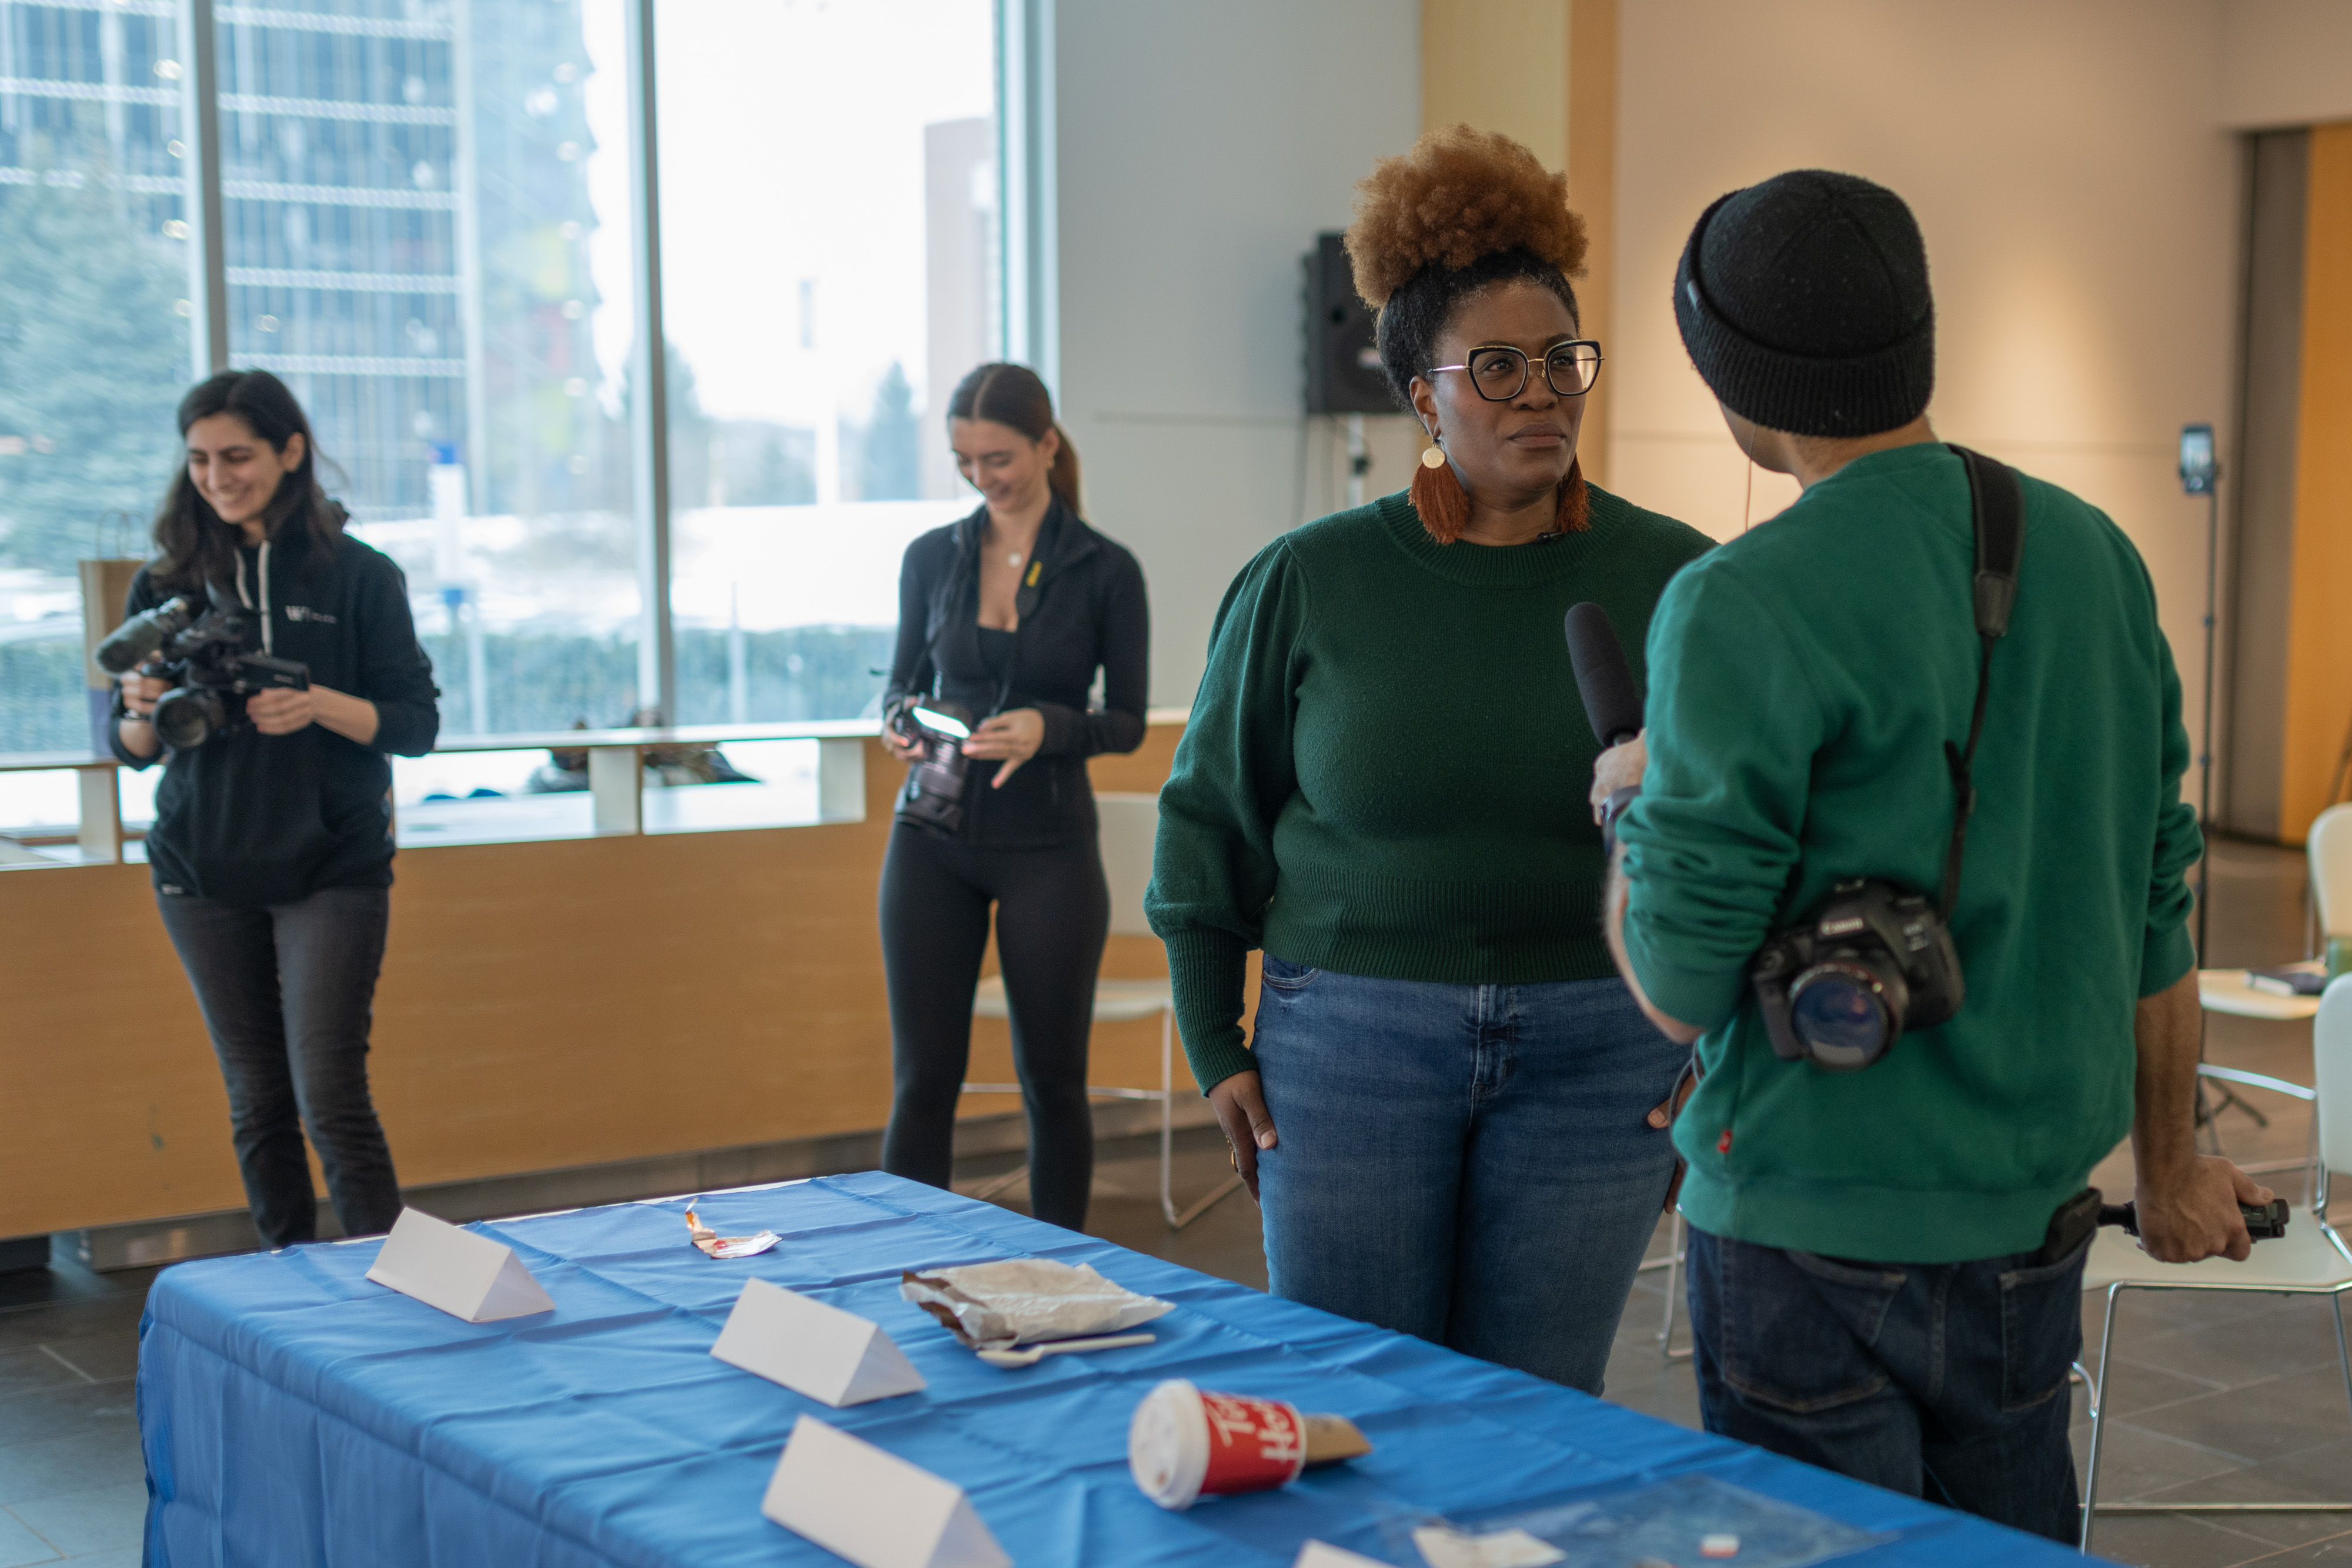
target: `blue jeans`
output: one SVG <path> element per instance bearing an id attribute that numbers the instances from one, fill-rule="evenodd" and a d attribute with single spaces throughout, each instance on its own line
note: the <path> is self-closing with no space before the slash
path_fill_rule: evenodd
<path id="1" fill-rule="evenodd" d="M 1658 1218 L 1675 1159 L 1666 1134 L 1646 1125 L 1646 1113 L 1667 1095 L 1688 1053 L 1651 1027 L 1619 980 L 1482 986 L 1378 979 L 1303 968 L 1266 954 L 1254 1050 L 1279 1145 L 1258 1155 L 1265 1249 L 1272 1292 L 1597 1394 L 1634 1271 Z"/>
<path id="2" fill-rule="evenodd" d="M 1936 1265 L 1854 1262 L 1718 1238 L 1692 1228 L 1688 1233 L 1689 1299 L 1702 1413 L 1706 1429 L 1822 1468 L 2074 1545 L 2079 1528 L 2078 1497 L 2069 1437 L 2068 1370 L 2081 1351 L 2080 1293 L 2088 1242 L 2061 1262 L 2038 1266 L 2032 1253 Z"/>

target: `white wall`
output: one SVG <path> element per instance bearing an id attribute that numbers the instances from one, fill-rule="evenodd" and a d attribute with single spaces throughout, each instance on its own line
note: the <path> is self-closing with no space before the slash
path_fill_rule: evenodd
<path id="1" fill-rule="evenodd" d="M 2228 463 L 2238 213 L 2236 151 L 2218 115 L 2220 5 L 2209 0 L 1979 0 L 1967 7 L 1911 0 L 1640 0 L 1622 8 L 1618 162 L 1612 479 L 1625 495 L 1723 538 L 1738 530 L 1747 469 L 1680 344 L 1669 303 L 1674 267 L 1692 222 L 1715 196 L 1788 168 L 1825 165 L 1877 179 L 1906 197 L 1925 230 L 1938 310 L 1937 430 L 2076 491 L 2113 515 L 2147 557 L 2185 684 L 2193 734 L 2200 695 L 2205 506 L 2181 496 L 2173 470 L 2179 426 L 2200 419 L 2220 425 Z M 1766 517 L 1794 496 L 1788 480 L 1757 475 L 1754 516 Z"/>
<path id="2" fill-rule="evenodd" d="M 1354 184 L 1379 157 L 1406 151 L 1420 131 L 1417 0 L 1059 0 L 1055 7 L 1061 416 L 1081 456 L 1090 520 L 1139 554 L 1150 584 L 1153 609 L 1152 702 L 1189 705 L 1202 666 L 1210 622 L 1231 577 L 1264 544 L 1302 519 L 1336 508 L 1340 479 L 1328 424 L 1302 420 L 1301 261 L 1317 232 L 1347 225 Z M 1402 486 L 1418 444 L 1403 419 L 1378 418 L 1371 495 Z"/>
<path id="3" fill-rule="evenodd" d="M 2352 120 L 2352 6 L 2340 0 L 2220 0 L 2222 21 L 2218 113 L 2222 122 L 2234 127 L 2262 129 Z"/>

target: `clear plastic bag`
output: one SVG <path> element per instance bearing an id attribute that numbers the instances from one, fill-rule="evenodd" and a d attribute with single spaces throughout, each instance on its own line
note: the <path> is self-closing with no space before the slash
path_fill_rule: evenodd
<path id="1" fill-rule="evenodd" d="M 1491 1540 L 1498 1560 L 1533 1561 L 1512 1545 L 1531 1537 L 1556 1551 L 1559 1568 L 1804 1568 L 1894 1539 L 1861 1530 L 1806 1509 L 1759 1495 L 1704 1475 L 1691 1474 L 1540 1509 L 1453 1521 L 1424 1515 L 1381 1521 L 1391 1559 L 1400 1563 L 1441 1568 L 1415 1542 L 1415 1532 L 1439 1527 L 1454 1536 L 1444 1546 Z M 1722 1551 L 1727 1541 L 1737 1542 L 1733 1552 Z"/>

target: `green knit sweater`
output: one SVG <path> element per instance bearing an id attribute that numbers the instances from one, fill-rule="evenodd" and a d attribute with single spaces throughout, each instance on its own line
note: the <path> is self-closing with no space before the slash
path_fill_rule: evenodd
<path id="1" fill-rule="evenodd" d="M 1868 1071 L 1835 1074 L 1774 1056 L 1746 977 L 1757 948 L 1845 877 L 1880 876 L 1937 891 L 1956 805 L 1943 747 L 1965 739 L 1978 687 L 1970 500 L 1961 461 L 1943 445 L 1923 443 L 1862 456 L 1677 579 L 1660 604 L 1648 651 L 1654 673 L 1643 793 L 1618 824 L 1630 890 L 1625 944 L 1643 989 L 1668 1015 L 1702 1028 L 1703 1082 L 1676 1122 L 1675 1143 L 1690 1162 L 1680 1206 L 1696 1228 L 1755 1244 L 1893 1263 L 1957 1261 L 2028 1250 L 2129 1126 L 2135 1091 L 2134 1007 L 2193 967 L 2185 872 L 2200 852 L 2195 814 L 2179 791 L 2189 752 L 2178 682 L 2145 566 L 2113 522 L 2066 490 L 2026 477 L 2024 549 L 2012 622 L 1994 651 L 1954 933 L 1967 998 L 1949 1024 L 1904 1038 Z"/>
<path id="2" fill-rule="evenodd" d="M 1202 1088 L 1252 1066 L 1241 1025 L 1247 953 L 1259 947 L 1297 964 L 1375 977 L 1494 985 L 1605 977 L 1614 974 L 1597 924 L 1604 861 L 1587 800 L 1596 745 L 1576 690 L 1561 628 L 1567 608 L 1588 599 L 1607 610 L 1639 678 L 1649 617 L 1669 577 L 1710 545 L 1697 531 L 1593 488 L 1589 531 L 1512 548 L 1434 543 L 1402 492 L 1280 537 L 1242 570 L 1215 618 L 1207 667 L 1165 789 L 1147 912 L 1168 948 L 1179 1028 Z"/>

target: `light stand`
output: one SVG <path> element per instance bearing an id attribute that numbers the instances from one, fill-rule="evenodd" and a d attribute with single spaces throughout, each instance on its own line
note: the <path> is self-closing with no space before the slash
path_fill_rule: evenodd
<path id="1" fill-rule="evenodd" d="M 2203 675 L 2199 761 L 2200 779 L 2199 813 L 2201 836 L 2210 821 L 2216 650 L 2218 563 L 2218 480 L 2221 473 L 2210 424 L 2185 425 L 2181 435 L 2179 472 L 2185 494 L 2205 496 L 2209 504 L 2202 664 Z M 2197 948 L 2200 966 L 2207 952 L 2209 852 L 2200 852 L 2197 897 Z"/>
<path id="2" fill-rule="evenodd" d="M 2216 653 L 2218 573 L 2218 481 L 2221 470 L 2210 423 L 2184 425 L 2180 435 L 2179 473 L 2186 495 L 2206 497 L 2209 505 L 2202 662 L 2203 675 L 2199 758 L 2200 850 L 2196 893 L 2196 961 L 2200 968 L 2206 964 L 2208 948 L 2210 843 L 2210 793 Z M 2220 1154 L 2217 1115 L 2234 1104 L 2261 1124 L 2267 1127 L 2267 1117 L 2240 1097 L 2227 1082 L 2218 1084 L 2218 1103 L 2208 1101 L 2205 1077 L 2199 1077 L 2197 1120 L 2207 1128 L 2213 1153 Z M 2204 1061 L 2205 1011 L 2200 1007 L 2200 1061 Z"/>

